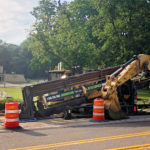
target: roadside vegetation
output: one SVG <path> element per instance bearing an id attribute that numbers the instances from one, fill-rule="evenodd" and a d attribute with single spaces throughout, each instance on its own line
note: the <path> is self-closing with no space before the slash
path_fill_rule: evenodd
<path id="1" fill-rule="evenodd" d="M 137 95 L 137 96 L 139 100 L 138 100 L 137 104 L 150 104 L 150 88 L 148 89 L 149 88 L 145 89 L 138 90 Z"/>
<path id="2" fill-rule="evenodd" d="M 80 66 L 83 71 L 93 69 L 110 67 L 122 64 L 126 62 L 135 55 L 142 53 L 146 54 L 150 54 L 149 48 L 150 46 L 150 10 L 150 4 L 149 0 L 132 0 L 128 1 L 114 0 L 74 0 L 69 3 L 64 1 L 56 0 L 40 0 L 38 6 L 34 8 L 31 13 L 35 20 L 29 34 L 28 38 L 18 46 L 16 45 L 6 43 L 0 40 L 0 65 L 2 65 L 7 73 L 13 73 L 24 74 L 26 78 L 36 79 L 39 78 L 46 77 L 49 70 L 56 69 L 59 62 L 62 62 L 63 68 L 71 70 L 73 66 Z"/>
<path id="3" fill-rule="evenodd" d="M 145 99 L 146 100 L 150 100 L 150 89 L 140 89 L 142 90 L 138 90 L 138 98 Z"/>
<path id="4" fill-rule="evenodd" d="M 4 91 L 10 96 L 12 97 L 5 99 L 1 99 L 0 102 L 0 110 L 5 108 L 4 107 L 4 106 L 7 101 L 12 101 L 10 100 L 21 102 L 23 98 L 22 99 L 22 94 L 21 87 L 8 87 L 4 88 L 5 87 L 1 88 L 0 87 L 0 91 Z"/>
<path id="5" fill-rule="evenodd" d="M 13 98 L 9 98 L 9 100 L 13 100 L 20 101 L 22 100 L 22 94 L 21 87 L 8 87 L 4 88 L 0 88 L 0 92 L 1 90 L 6 92 L 6 93 L 12 97 Z"/>

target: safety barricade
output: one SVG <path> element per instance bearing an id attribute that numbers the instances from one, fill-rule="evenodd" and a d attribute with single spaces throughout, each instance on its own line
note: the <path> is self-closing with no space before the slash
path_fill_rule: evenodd
<path id="1" fill-rule="evenodd" d="M 19 127 L 19 113 L 18 106 L 18 102 L 14 101 L 9 101 L 5 103 L 5 116 L 4 127 L 10 128 L 15 127 Z"/>
<path id="2" fill-rule="evenodd" d="M 105 100 L 101 99 L 98 98 L 94 100 L 93 111 L 93 120 L 105 120 L 104 113 L 104 101 Z"/>

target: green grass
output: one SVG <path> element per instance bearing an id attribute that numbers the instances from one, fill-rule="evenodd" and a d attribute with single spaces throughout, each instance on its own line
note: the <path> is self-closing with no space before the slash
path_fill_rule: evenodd
<path id="1" fill-rule="evenodd" d="M 150 100 L 150 89 L 140 89 L 142 90 L 138 90 L 137 94 L 139 95 L 137 95 L 139 99 L 143 99 L 140 101 L 138 101 L 138 104 L 144 104 L 142 103 L 148 104 L 148 100 Z"/>
<path id="2" fill-rule="evenodd" d="M 10 99 L 18 101 L 21 101 L 23 99 L 22 96 L 22 92 L 20 87 L 8 87 L 6 88 L 0 88 L 0 90 L 4 90 L 7 94 L 11 96 L 13 98 L 8 98 Z"/>
<path id="3" fill-rule="evenodd" d="M 5 100 L 0 100 L 0 110 L 3 109 L 4 109 L 4 105 L 7 101 L 11 100 L 18 101 L 18 102 L 22 101 L 23 97 L 22 99 L 22 92 L 20 87 L 8 87 L 4 88 L 0 88 L 0 90 L 2 90 L 6 92 L 7 94 L 11 96 L 11 98 L 3 99 Z"/>
<path id="4" fill-rule="evenodd" d="M 22 92 L 21 87 L 0 87 L 0 91 L 3 90 L 9 95 L 12 97 L 10 98 L 5 99 L 1 100 L 0 98 L 0 111 L 2 108 L 3 110 L 5 106 L 4 106 L 7 101 L 12 100 L 20 102 L 23 101 Z M 32 84 L 38 84 L 39 82 L 39 80 L 29 80 L 25 83 Z M 0 84 L 4 84 L 2 83 L 0 83 Z M 19 84 L 18 82 L 17 84 Z"/>
<path id="5" fill-rule="evenodd" d="M 138 98 L 149 100 L 150 98 L 150 89 L 141 89 L 143 90 L 138 90 Z"/>

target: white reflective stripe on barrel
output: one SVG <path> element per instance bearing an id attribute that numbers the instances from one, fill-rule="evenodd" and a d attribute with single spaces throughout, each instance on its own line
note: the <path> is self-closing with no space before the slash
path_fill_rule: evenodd
<path id="1" fill-rule="evenodd" d="M 14 102 L 10 102 L 7 104 L 16 104 Z"/>
<path id="2" fill-rule="evenodd" d="M 19 113 L 19 110 L 5 110 L 5 113 Z"/>
<path id="3" fill-rule="evenodd" d="M 15 122 L 19 121 L 19 117 L 18 119 L 5 119 L 6 122 Z"/>
<path id="4" fill-rule="evenodd" d="M 94 106 L 94 108 L 104 108 L 104 106 Z"/>
<path id="5" fill-rule="evenodd" d="M 100 116 L 104 116 L 104 113 L 93 113 L 93 115 Z"/>

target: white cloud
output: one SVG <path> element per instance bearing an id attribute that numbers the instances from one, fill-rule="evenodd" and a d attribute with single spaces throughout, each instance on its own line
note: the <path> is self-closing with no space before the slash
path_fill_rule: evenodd
<path id="1" fill-rule="evenodd" d="M 25 40 L 29 32 L 28 32 L 31 28 L 32 24 L 34 20 L 33 16 L 29 13 L 34 9 L 32 8 L 38 6 L 39 0 L 0 0 L 0 40 L 2 40 L 8 43 L 19 44 L 24 40 Z M 73 0 L 67 0 L 68 2 Z"/>
<path id="2" fill-rule="evenodd" d="M 32 25 L 34 19 L 30 13 L 34 7 L 38 5 L 38 0 L 0 0 L 0 39 L 1 39 L 6 42 L 10 43 L 19 44 L 24 40 L 26 39 L 26 37 L 28 34 L 27 30 L 29 30 L 31 25 Z"/>

